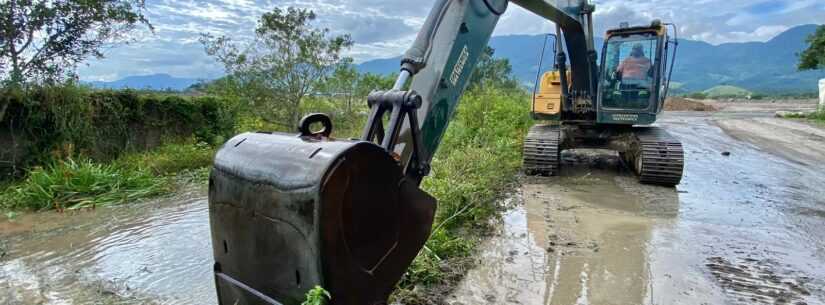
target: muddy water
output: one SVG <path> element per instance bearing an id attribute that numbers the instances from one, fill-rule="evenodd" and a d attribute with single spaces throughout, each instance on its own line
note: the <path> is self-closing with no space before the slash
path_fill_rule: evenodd
<path id="1" fill-rule="evenodd" d="M 211 252 L 205 191 L 196 191 L 146 203 L 92 211 L 78 212 L 74 215 L 51 213 L 24 215 L 12 222 L 6 221 L 0 223 L 3 256 L 0 260 L 0 304 L 215 304 L 215 299 L 211 271 Z"/>
<path id="2" fill-rule="evenodd" d="M 683 141 L 686 148 L 686 170 L 683 183 L 676 188 L 639 185 L 613 154 L 599 151 L 577 151 L 565 154 L 565 168 L 560 177 L 525 180 L 520 191 L 521 206 L 507 213 L 498 235 L 485 245 L 478 268 L 471 271 L 448 301 L 457 304 L 825 304 L 825 206 L 823 166 L 809 165 L 785 159 L 753 144 L 733 139 L 717 126 L 717 120 L 748 117 L 752 114 L 684 115 L 668 116 L 662 124 Z"/>

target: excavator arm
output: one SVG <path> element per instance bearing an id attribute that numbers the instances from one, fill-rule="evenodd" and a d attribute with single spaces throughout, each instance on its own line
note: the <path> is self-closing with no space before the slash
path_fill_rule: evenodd
<path id="1" fill-rule="evenodd" d="M 429 171 L 429 164 L 453 116 L 474 68 L 500 17 L 508 6 L 508 0 L 437 0 L 415 42 L 402 59 L 399 78 L 392 89 L 370 93 L 368 100 L 370 114 L 360 139 L 334 139 L 330 118 L 322 114 L 307 115 L 299 123 L 299 134 L 260 132 L 240 134 L 229 140 L 217 153 L 209 182 L 209 210 L 213 250 L 215 284 L 220 304 L 300 304 L 308 290 L 319 284 L 332 294 L 332 304 L 341 305 L 385 304 L 396 285 L 429 236 L 437 201 L 418 187 Z M 583 0 L 572 6 L 559 6 L 546 0 L 513 0 L 519 5 L 556 23 L 564 33 L 571 60 L 573 93 L 589 94 L 592 90 L 592 35 L 588 33 L 590 5 Z"/>
<path id="2" fill-rule="evenodd" d="M 417 110 L 423 142 L 423 155 L 413 162 L 413 167 L 422 167 L 423 171 L 419 170 L 409 171 L 410 176 L 417 176 L 418 172 L 427 173 L 427 165 L 435 152 L 454 112 L 480 55 L 487 44 L 500 15 L 507 9 L 508 1 L 496 0 L 466 1 L 438 0 L 413 45 L 405 54 L 401 62 L 400 75 L 392 91 L 404 90 L 404 84 L 412 77 L 408 91 L 417 93 L 422 98 L 422 106 Z M 595 92 L 596 56 L 593 45 L 592 22 L 590 15 L 594 7 L 585 1 L 552 0 L 513 0 L 512 2 L 555 23 L 561 38 L 562 32 L 569 55 L 559 52 L 560 62 L 565 62 L 569 56 L 572 77 L 571 92 L 565 94 L 592 96 Z M 402 164 L 406 165 L 412 160 L 414 149 L 409 124 L 404 124 L 396 153 L 402 156 Z M 552 2 L 565 2 L 566 6 Z"/>

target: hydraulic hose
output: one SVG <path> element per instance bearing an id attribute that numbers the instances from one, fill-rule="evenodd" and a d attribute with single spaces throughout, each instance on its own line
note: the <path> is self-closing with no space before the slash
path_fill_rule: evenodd
<path id="1" fill-rule="evenodd" d="M 439 0 L 436 4 L 418 34 L 412 46 L 406 51 L 402 60 L 402 70 L 408 70 L 411 75 L 415 75 L 419 70 L 424 68 L 430 53 L 431 47 L 435 34 L 443 19 L 449 5 L 452 0 Z"/>

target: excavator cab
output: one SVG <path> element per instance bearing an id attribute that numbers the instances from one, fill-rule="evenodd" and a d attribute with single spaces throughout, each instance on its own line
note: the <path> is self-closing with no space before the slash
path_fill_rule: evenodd
<path id="1" fill-rule="evenodd" d="M 667 92 L 669 77 L 667 61 L 669 45 L 666 28 L 658 21 L 654 21 L 648 26 L 630 27 L 624 26 L 607 32 L 602 52 L 601 65 L 597 97 L 598 112 L 597 123 L 644 125 L 654 123 L 657 114 L 661 111 Z"/>

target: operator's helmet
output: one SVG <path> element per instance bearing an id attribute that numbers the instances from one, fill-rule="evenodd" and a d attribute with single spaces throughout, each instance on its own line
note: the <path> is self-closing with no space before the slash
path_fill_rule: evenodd
<path id="1" fill-rule="evenodd" d="M 632 48 L 631 56 L 632 55 L 637 57 L 640 56 L 644 56 L 644 52 L 643 47 L 641 43 L 635 43 Z"/>

